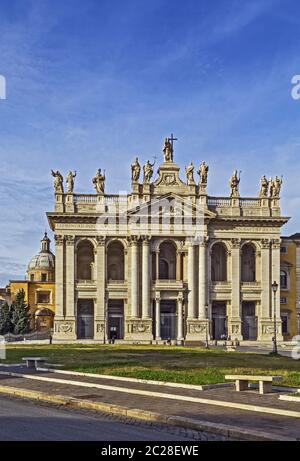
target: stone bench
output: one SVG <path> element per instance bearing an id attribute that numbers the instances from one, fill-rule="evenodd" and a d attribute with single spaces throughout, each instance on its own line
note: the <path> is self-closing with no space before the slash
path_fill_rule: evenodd
<path id="1" fill-rule="evenodd" d="M 47 360 L 47 358 L 43 357 L 25 357 L 21 359 L 26 362 L 26 366 L 29 368 L 37 368 L 46 364 Z"/>
<path id="2" fill-rule="evenodd" d="M 226 375 L 225 378 L 227 380 L 235 380 L 236 387 L 236 391 L 238 392 L 247 390 L 248 388 L 249 381 L 259 381 L 259 393 L 264 394 L 272 391 L 272 383 L 276 381 L 281 381 L 283 378 L 280 376 L 264 376 L 242 375 Z"/>

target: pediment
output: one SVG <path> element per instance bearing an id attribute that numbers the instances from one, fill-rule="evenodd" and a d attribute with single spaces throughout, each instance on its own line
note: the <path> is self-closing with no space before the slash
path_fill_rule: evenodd
<path id="1" fill-rule="evenodd" d="M 171 218 L 182 217 L 187 218 L 202 217 L 206 219 L 211 219 L 216 217 L 216 214 L 206 208 L 192 202 L 186 198 L 184 198 L 172 192 L 153 198 L 152 199 L 135 207 L 127 212 L 128 216 L 138 216 L 142 217 L 146 216 L 154 218 L 161 217 Z"/>

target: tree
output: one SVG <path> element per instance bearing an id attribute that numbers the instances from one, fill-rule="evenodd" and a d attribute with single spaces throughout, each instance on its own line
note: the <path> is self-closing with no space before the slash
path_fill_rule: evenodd
<path id="1" fill-rule="evenodd" d="M 6 301 L 0 308 L 0 335 L 4 335 L 11 332 L 13 329 L 12 321 L 11 320 L 12 314 L 11 309 L 8 303 Z"/>
<path id="2" fill-rule="evenodd" d="M 11 306 L 12 318 L 11 318 L 13 326 L 13 333 L 17 335 L 18 334 L 25 334 L 29 331 L 30 319 L 29 306 L 25 302 L 25 293 L 24 289 L 21 289 L 17 292 L 16 297 Z"/>

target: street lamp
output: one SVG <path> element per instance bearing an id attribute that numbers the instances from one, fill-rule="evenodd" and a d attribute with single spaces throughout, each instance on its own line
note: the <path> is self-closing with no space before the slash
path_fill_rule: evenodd
<path id="1" fill-rule="evenodd" d="M 274 327 L 273 346 L 273 352 L 274 354 L 278 354 L 277 341 L 276 321 L 276 293 L 278 289 L 278 284 L 275 280 L 272 284 L 272 288 L 274 299 L 274 309 L 273 313 Z"/>
<path id="2" fill-rule="evenodd" d="M 209 323 L 208 314 L 208 304 L 206 304 L 205 307 L 206 323 L 206 349 L 209 349 L 208 334 Z"/>

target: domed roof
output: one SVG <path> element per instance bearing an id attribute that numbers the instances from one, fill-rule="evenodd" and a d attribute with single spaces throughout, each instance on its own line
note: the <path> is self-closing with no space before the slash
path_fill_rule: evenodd
<path id="1" fill-rule="evenodd" d="M 48 253 L 42 252 L 37 255 L 33 256 L 28 265 L 28 270 L 43 269 L 54 269 L 55 265 L 55 259 L 54 255 L 50 252 Z"/>
<path id="2" fill-rule="evenodd" d="M 48 269 L 49 270 L 54 269 L 55 265 L 55 257 L 51 251 L 50 250 L 50 240 L 48 237 L 46 231 L 45 234 L 42 240 L 41 241 L 41 248 L 40 252 L 31 259 L 28 265 L 28 271 L 44 269 Z"/>

